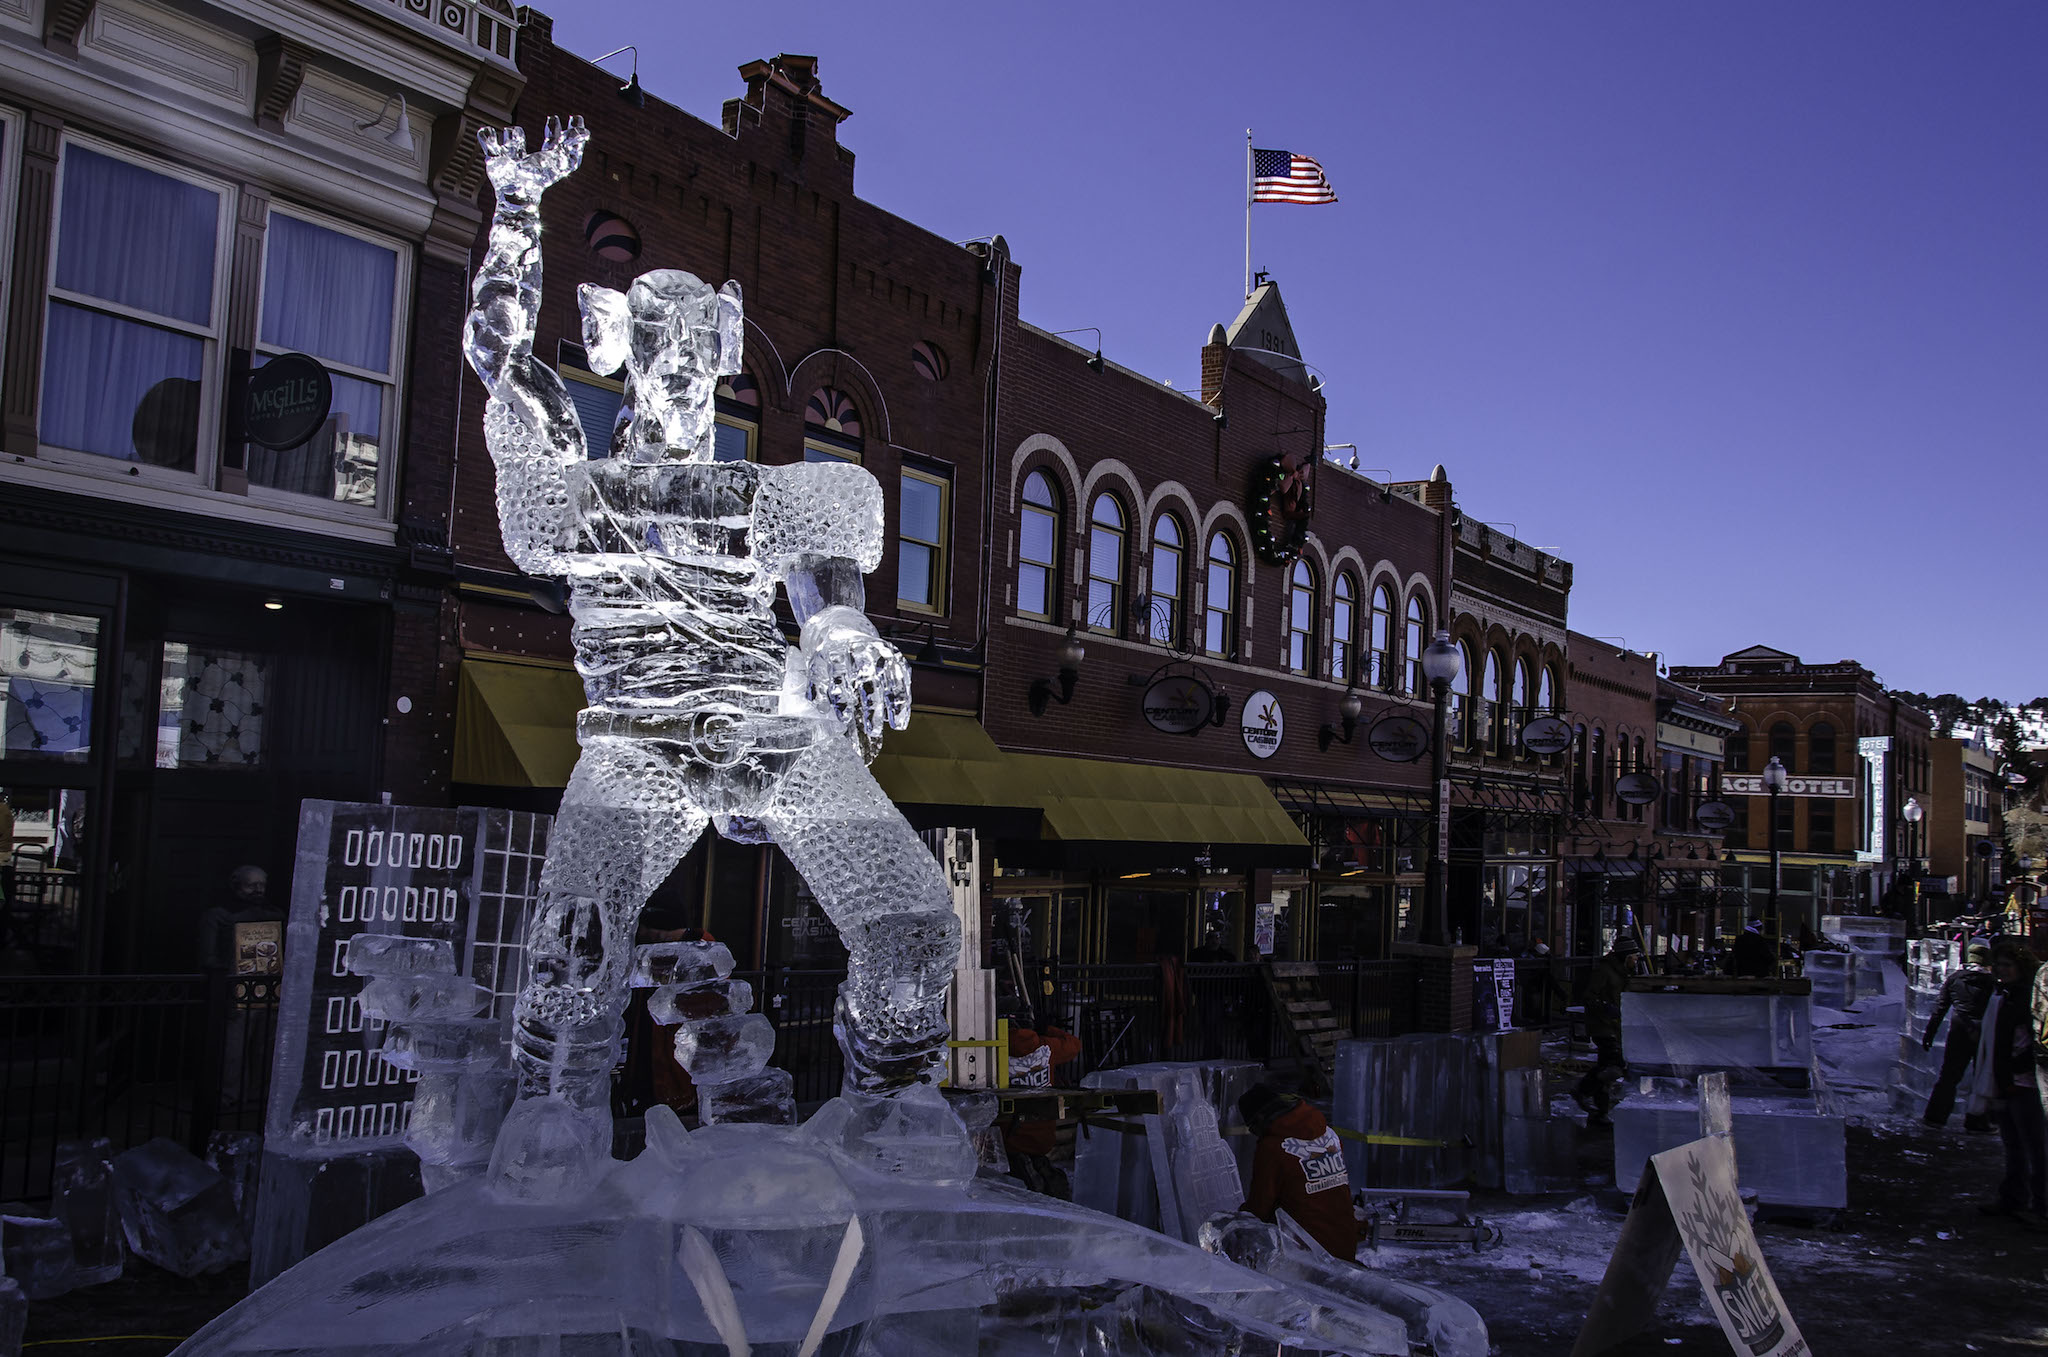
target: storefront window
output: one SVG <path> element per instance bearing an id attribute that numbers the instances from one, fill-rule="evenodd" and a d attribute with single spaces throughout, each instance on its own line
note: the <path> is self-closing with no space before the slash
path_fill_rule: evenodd
<path id="1" fill-rule="evenodd" d="M 269 659 L 251 654 L 168 641 L 163 650 L 155 766 L 164 769 L 199 766 L 254 769 L 263 762 L 266 699 L 269 691 Z"/>
<path id="2" fill-rule="evenodd" d="M 91 822 L 88 813 L 90 794 L 84 790 L 0 785 L 0 834 L 8 848 L 0 854 L 0 910 L 4 910 L 7 946 L 37 955 L 66 952 L 76 947 L 85 868 L 91 859 L 85 839 Z"/>
<path id="3" fill-rule="evenodd" d="M 92 723 L 100 622 L 92 617 L 64 613 L 0 608 L 0 676 L 5 682 L 5 758 L 83 764 L 91 755 Z"/>

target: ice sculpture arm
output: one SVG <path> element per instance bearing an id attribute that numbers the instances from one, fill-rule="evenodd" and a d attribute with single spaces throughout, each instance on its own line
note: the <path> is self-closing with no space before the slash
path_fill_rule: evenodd
<path id="1" fill-rule="evenodd" d="M 864 583 L 855 562 L 844 558 L 804 555 L 784 564 L 784 582 L 793 612 L 801 625 L 800 656 L 808 699 L 827 705 L 842 724 L 855 728 L 869 745 L 880 738 L 884 727 L 901 730 L 909 723 L 910 676 L 900 649 L 879 636 L 864 612 Z"/>
<path id="2" fill-rule="evenodd" d="M 540 200 L 543 191 L 579 166 L 588 135 L 580 117 L 565 124 L 550 118 L 541 150 L 528 155 L 522 127 L 478 133 L 497 198 L 486 254 L 473 284 L 472 309 L 465 322 L 464 352 L 489 393 L 485 422 L 487 440 L 496 470 L 500 526 L 507 552 L 520 568 L 534 574 L 564 574 L 569 497 L 562 467 L 585 457 L 584 432 L 564 384 L 552 369 L 533 360 L 532 346 L 541 293 Z"/>

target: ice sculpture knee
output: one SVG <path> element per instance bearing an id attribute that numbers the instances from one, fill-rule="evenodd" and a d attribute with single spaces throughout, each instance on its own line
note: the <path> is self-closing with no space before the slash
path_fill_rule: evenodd
<path id="1" fill-rule="evenodd" d="M 520 128 L 480 136 L 498 202 L 465 333 L 466 354 L 490 394 L 485 414 L 507 552 L 526 571 L 568 577 L 576 661 L 589 704 L 577 722 L 583 751 L 554 832 L 531 939 L 533 978 L 518 1002 L 515 1045 L 523 1092 L 598 1108 L 627 990 L 635 922 L 645 900 L 707 824 L 734 838 L 770 837 L 784 848 L 846 940 L 851 959 L 838 1010 L 850 1088 L 885 1093 L 933 1074 L 943 1054 L 945 989 L 959 945 L 943 874 L 865 768 L 885 729 L 907 724 L 910 682 L 902 656 L 865 618 L 862 575 L 878 564 L 883 544 L 881 491 L 867 471 L 845 463 L 768 467 L 713 459 L 713 398 L 718 378 L 741 371 L 742 317 L 738 284 L 716 289 L 679 270 L 652 270 L 624 291 L 582 287 L 583 339 L 593 370 L 625 369 L 623 403 L 595 458 L 562 380 L 531 353 L 540 297 L 539 198 L 577 167 L 588 137 L 581 123 L 549 121 L 543 147 L 529 155 Z M 727 988 L 724 1011 L 697 1014 L 671 1004 L 679 1056 L 707 1083 L 756 1078 L 764 1058 L 765 1019 L 735 1011 Z M 772 608 L 780 584 L 802 629 L 795 650 L 784 641 Z"/>

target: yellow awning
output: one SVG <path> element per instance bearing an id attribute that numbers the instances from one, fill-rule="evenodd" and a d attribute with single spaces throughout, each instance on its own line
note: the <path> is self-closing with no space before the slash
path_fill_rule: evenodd
<path id="1" fill-rule="evenodd" d="M 1040 802 L 1033 789 L 1021 785 L 1010 763 L 1014 756 L 1003 754 L 973 717 L 915 711 L 906 730 L 887 732 L 871 769 L 883 789 L 896 804 L 1037 807 Z"/>
<path id="2" fill-rule="evenodd" d="M 1009 754 L 1019 778 L 1037 788 L 1049 837 L 1067 841 L 1112 841 L 1196 844 L 1266 844 L 1308 849 L 1306 838 L 1263 781 L 1252 775 L 1054 756 Z"/>
<path id="3" fill-rule="evenodd" d="M 471 656 L 463 658 L 458 684 L 454 781 L 474 784 L 522 787 L 565 787 L 579 751 L 575 736 L 575 719 L 585 700 L 579 675 L 566 667 Z"/>

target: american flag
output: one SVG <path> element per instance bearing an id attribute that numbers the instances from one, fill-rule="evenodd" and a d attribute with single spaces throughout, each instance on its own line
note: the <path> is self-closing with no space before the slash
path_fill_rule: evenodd
<path id="1" fill-rule="evenodd" d="M 1253 149 L 1253 202 L 1279 202 L 1308 204 L 1335 203 L 1337 199 L 1319 163 L 1311 158 L 1283 150 Z"/>

